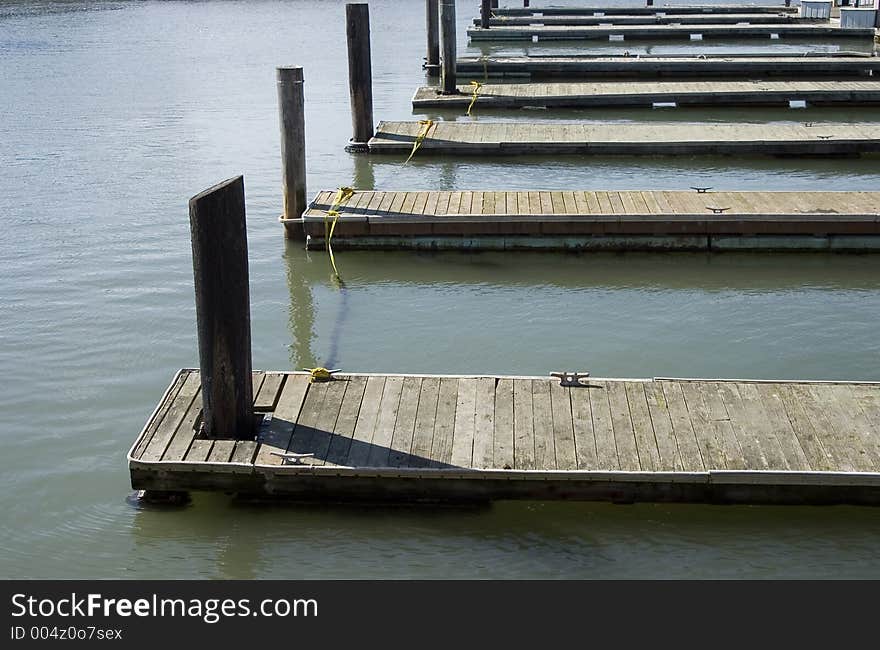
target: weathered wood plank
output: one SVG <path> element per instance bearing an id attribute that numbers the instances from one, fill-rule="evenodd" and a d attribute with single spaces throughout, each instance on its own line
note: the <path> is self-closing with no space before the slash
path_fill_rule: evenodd
<path id="1" fill-rule="evenodd" d="M 607 382 L 607 387 L 611 418 L 617 450 L 620 469 L 627 471 L 637 471 L 641 470 L 639 455 L 633 426 L 633 422 L 630 412 L 627 397 L 625 382 Z"/>
<path id="2" fill-rule="evenodd" d="M 537 379 L 532 381 L 532 400 L 535 446 L 535 467 L 538 469 L 553 470 L 557 469 L 555 442 L 553 426 L 554 422 L 552 410 L 549 380 Z"/>
<path id="3" fill-rule="evenodd" d="M 536 469 L 535 458 L 535 438 L 531 381 L 524 379 L 513 379 L 514 397 L 513 409 L 514 413 L 514 468 L 521 470 L 531 470 Z"/>
<path id="4" fill-rule="evenodd" d="M 432 446 L 439 395 L 440 379 L 436 377 L 426 377 L 422 381 L 417 413 L 415 423 L 411 454 L 407 461 L 407 467 L 428 467 L 431 461 Z"/>
<path id="5" fill-rule="evenodd" d="M 438 400 L 431 451 L 432 467 L 443 467 L 452 465 L 452 448 L 458 391 L 459 379 L 443 377 L 440 382 Z"/>
<path id="6" fill-rule="evenodd" d="M 593 388 L 589 386 L 570 389 L 569 395 L 572 412 L 572 421 L 577 459 L 577 470 L 594 470 L 599 469 L 599 462 L 597 452 L 597 442 L 594 430 L 590 394 Z"/>
<path id="7" fill-rule="evenodd" d="M 333 433 L 326 459 L 326 465 L 343 465 L 348 457 L 356 425 L 367 383 L 367 379 L 362 376 L 353 376 L 346 379 L 345 393 Z"/>
<path id="8" fill-rule="evenodd" d="M 354 467 L 365 466 L 369 459 L 373 436 L 377 426 L 379 413 L 386 382 L 386 378 L 382 376 L 372 376 L 367 379 L 365 391 L 358 415 L 346 465 Z"/>
<path id="9" fill-rule="evenodd" d="M 471 467 L 473 462 L 473 451 L 475 432 L 476 398 L 477 379 L 464 378 L 459 380 L 458 385 L 457 402 L 453 429 L 452 452 L 452 464 L 458 467 Z"/>
<path id="10" fill-rule="evenodd" d="M 513 469 L 515 462 L 515 446 L 514 391 L 513 379 L 502 378 L 497 381 L 495 392 L 495 415 L 493 445 L 493 462 L 495 467 L 503 469 Z"/>
<path id="11" fill-rule="evenodd" d="M 578 457 L 575 443 L 574 420 L 570 395 L 572 389 L 563 386 L 557 381 L 552 381 L 549 386 L 552 417 L 552 429 L 556 458 L 556 467 L 560 470 L 578 470 Z M 577 391 L 582 389 L 573 389 Z"/>
<path id="12" fill-rule="evenodd" d="M 375 430 L 374 430 L 366 465 L 372 467 L 387 467 L 390 450 L 399 409 L 404 378 L 397 376 L 390 376 L 386 380 L 377 418 Z"/>
<path id="13" fill-rule="evenodd" d="M 259 448 L 256 455 L 255 464 L 260 465 L 282 465 L 283 459 L 278 455 L 286 452 L 290 445 L 296 423 L 309 388 L 309 376 L 301 375 L 288 375 L 285 380 L 275 407 L 272 420 L 267 430 L 262 435 Z"/>
<path id="14" fill-rule="evenodd" d="M 200 390 L 200 378 L 198 373 L 194 372 L 189 374 L 162 419 L 140 457 L 144 461 L 157 461 L 162 458 L 169 443 L 181 424 Z"/>
<path id="15" fill-rule="evenodd" d="M 413 444 L 415 427 L 421 390 L 422 379 L 417 377 L 406 377 L 403 383 L 397 418 L 394 427 L 394 431 L 388 461 L 388 465 L 392 467 L 402 467 L 408 464 Z"/>
<path id="16" fill-rule="evenodd" d="M 598 465 L 598 469 L 605 470 L 617 470 L 622 469 L 618 456 L 617 445 L 612 419 L 612 414 L 609 399 L 609 382 L 593 381 L 590 385 L 595 385 L 595 389 L 590 390 L 590 404 L 593 421 L 593 430 L 596 441 Z"/>
<path id="17" fill-rule="evenodd" d="M 472 465 L 476 468 L 493 468 L 494 445 L 495 407 L 495 379 L 490 377 L 480 377 L 476 381 L 473 458 Z"/>
<path id="18" fill-rule="evenodd" d="M 651 417 L 649 411 L 643 382 L 626 382 L 624 386 L 637 447 L 639 464 L 642 471 L 664 471 Z"/>
<path id="19" fill-rule="evenodd" d="M 671 414 L 662 386 L 659 382 L 653 381 L 643 385 L 647 405 L 652 426 L 654 431 L 659 457 L 658 468 L 663 471 L 681 471 L 685 469 L 673 426 Z M 697 471 L 702 469 L 702 464 L 693 434 L 692 429 L 689 433 L 692 451 L 689 471 Z M 690 426 L 689 418 L 687 418 L 687 426 Z"/>

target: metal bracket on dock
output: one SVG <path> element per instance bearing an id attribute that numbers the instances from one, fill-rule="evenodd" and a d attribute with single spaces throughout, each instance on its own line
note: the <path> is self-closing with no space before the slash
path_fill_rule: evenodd
<path id="1" fill-rule="evenodd" d="M 729 207 L 722 207 L 706 206 L 706 209 L 710 210 L 715 214 L 721 214 L 730 209 Z"/>
<path id="2" fill-rule="evenodd" d="M 585 386 L 588 384 L 581 383 L 581 379 L 589 378 L 590 372 L 566 371 L 550 372 L 550 376 L 560 379 L 560 385 L 568 387 L 577 386 Z"/>
<path id="3" fill-rule="evenodd" d="M 698 194 L 707 193 L 708 191 L 713 189 L 713 187 L 699 187 L 691 186 L 691 189 L 695 190 Z"/>
<path id="4" fill-rule="evenodd" d="M 280 457 L 285 464 L 295 464 L 299 465 L 304 464 L 300 461 L 305 458 L 310 458 L 314 457 L 314 453 L 294 453 L 270 452 L 271 455 Z"/>

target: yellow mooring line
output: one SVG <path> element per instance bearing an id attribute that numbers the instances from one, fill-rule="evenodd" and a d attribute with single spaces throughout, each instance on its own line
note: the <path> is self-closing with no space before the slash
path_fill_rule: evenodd
<path id="1" fill-rule="evenodd" d="M 350 187 L 340 187 L 338 190 L 330 209 L 326 212 L 324 221 L 325 227 L 325 243 L 335 278 L 340 279 L 333 252 L 331 242 L 335 227 L 341 213 L 337 209 L 346 203 L 355 194 L 355 190 Z M 332 223 L 327 224 L 330 217 L 334 217 Z"/>
<path id="2" fill-rule="evenodd" d="M 467 117 L 471 115 L 471 111 L 477 99 L 479 93 L 483 86 L 483 83 L 471 79 L 470 83 L 473 87 L 473 92 L 472 97 L 466 113 Z"/>
<path id="3" fill-rule="evenodd" d="M 421 128 L 415 140 L 411 153 L 404 163 L 404 165 L 408 164 L 422 144 L 435 124 L 432 120 L 421 120 L 419 123 Z"/>

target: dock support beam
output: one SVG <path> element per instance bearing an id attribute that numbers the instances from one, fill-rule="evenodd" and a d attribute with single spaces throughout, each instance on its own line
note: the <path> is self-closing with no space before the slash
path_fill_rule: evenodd
<path id="1" fill-rule="evenodd" d="M 306 182 L 303 71 L 302 67 L 279 67 L 276 71 L 281 141 L 283 206 L 282 218 L 286 220 L 300 219 L 306 208 Z M 305 239 L 301 224 L 284 223 L 287 239 Z"/>
<path id="2" fill-rule="evenodd" d="M 202 435 L 209 438 L 253 439 L 253 404 L 249 281 L 244 186 L 243 176 L 237 176 L 208 189 L 190 199 L 189 203 L 202 399 Z"/>
<path id="3" fill-rule="evenodd" d="M 427 42 L 427 50 L 425 62 L 425 68 L 430 76 L 436 76 L 439 69 L 440 57 L 439 34 L 439 0 L 426 0 L 426 20 Z"/>
<path id="4" fill-rule="evenodd" d="M 481 3 L 480 21 L 481 21 L 480 25 L 482 29 L 490 29 L 491 12 L 491 0 L 482 0 Z"/>
<path id="5" fill-rule="evenodd" d="M 369 9 L 366 3 L 348 3 L 346 7 L 346 30 L 348 50 L 349 83 L 353 136 L 346 150 L 352 152 L 364 152 L 368 150 L 367 143 L 374 134 L 372 84 Z"/>
<path id="6" fill-rule="evenodd" d="M 456 65 L 457 56 L 455 0 L 440 0 L 440 36 L 441 58 L 441 69 L 440 90 L 441 94 L 457 94 Z"/>

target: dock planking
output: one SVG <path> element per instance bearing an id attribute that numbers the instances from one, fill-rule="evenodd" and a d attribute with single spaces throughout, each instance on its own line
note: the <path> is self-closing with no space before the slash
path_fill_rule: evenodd
<path id="1" fill-rule="evenodd" d="M 483 80 L 498 76 L 593 79 L 598 78 L 656 78 L 699 77 L 706 80 L 716 78 L 762 79 L 767 78 L 785 79 L 796 78 L 819 79 L 831 76 L 837 79 L 868 77 L 880 73 L 880 57 L 850 52 L 835 53 L 819 53 L 756 55 L 702 55 L 698 56 L 620 55 L 533 55 L 462 57 L 456 60 L 457 74 Z"/>
<path id="2" fill-rule="evenodd" d="M 822 192 L 636 191 L 517 191 L 421 192 L 356 190 L 354 197 L 338 208 L 339 217 L 334 230 L 333 246 L 337 248 L 388 248 L 412 247 L 488 249 L 550 249 L 605 248 L 615 250 L 668 249 L 703 250 L 734 248 L 808 250 L 876 250 L 880 244 L 880 192 Z M 324 247 L 325 226 L 336 192 L 323 190 L 313 199 L 300 221 L 310 249 Z"/>
<path id="3" fill-rule="evenodd" d="M 255 454 L 236 454 L 242 441 L 200 439 L 193 428 L 202 408 L 187 385 L 199 386 L 198 370 L 182 370 L 130 450 L 129 463 L 133 488 L 157 490 L 223 490 L 257 496 L 425 500 L 514 498 L 761 503 L 880 503 L 880 383 L 691 379 L 588 379 L 578 386 L 564 386 L 555 378 L 531 377 L 343 374 L 330 383 L 309 383 L 305 373 L 266 373 L 260 404 L 272 419 L 250 443 Z M 165 428 L 190 441 L 174 458 L 148 451 L 152 440 Z M 291 452 L 314 455 L 295 463 L 278 455 Z"/>
<path id="4" fill-rule="evenodd" d="M 787 106 L 793 101 L 801 101 L 814 106 L 880 105 L 880 81 L 866 80 L 729 80 L 701 81 L 623 81 L 528 83 L 486 83 L 480 89 L 473 110 L 496 109 L 511 109 L 529 107 L 558 108 L 577 108 L 626 106 L 649 107 L 659 103 L 674 103 L 680 106 L 738 106 L 742 105 L 763 106 Z M 464 112 L 471 106 L 473 87 L 461 85 L 459 95 L 442 95 L 433 87 L 419 87 L 412 100 L 413 109 L 438 108 L 450 108 Z"/>
<path id="5" fill-rule="evenodd" d="M 698 15 L 702 14 L 713 15 L 740 14 L 744 13 L 759 14 L 781 14 L 798 15 L 799 9 L 795 6 L 769 5 L 741 4 L 687 5 L 665 5 L 633 7 L 619 6 L 541 6 L 519 7 L 500 7 L 491 9 L 494 16 L 531 16 L 535 17 L 550 16 L 595 15 L 605 16 L 628 15 Z"/>
<path id="6" fill-rule="evenodd" d="M 594 155 L 853 155 L 880 152 L 880 124 L 818 123 L 814 124 L 682 123 L 630 123 L 468 122 L 442 121 L 434 123 L 421 143 L 417 156 L 452 155 L 507 156 L 528 154 L 551 155 L 567 154 Z M 382 121 L 368 144 L 370 154 L 409 154 L 423 126 L 417 122 L 388 122 Z"/>
<path id="7" fill-rule="evenodd" d="M 757 24 L 710 24 L 690 25 L 671 23 L 667 24 L 571 25 L 548 24 L 538 25 L 516 25 L 493 27 L 487 29 L 472 27 L 466 31 L 471 41 L 480 42 L 492 41 L 597 40 L 608 40 L 615 39 L 627 41 L 649 40 L 654 41 L 664 40 L 683 41 L 718 39 L 811 39 L 815 40 L 860 39 L 871 41 L 875 33 L 874 27 L 841 27 L 837 25 L 809 23 Z"/>
<path id="8" fill-rule="evenodd" d="M 490 19 L 490 28 L 496 27 L 530 25 L 569 25 L 573 26 L 596 25 L 632 25 L 681 24 L 690 25 L 715 24 L 828 24 L 829 20 L 806 17 L 791 13 L 743 13 L 729 14 L 667 14 L 659 13 L 638 15 L 630 14 L 617 14 L 587 15 L 583 14 L 511 16 L 495 16 Z M 481 25 L 481 19 L 478 17 L 473 20 L 476 26 Z"/>

